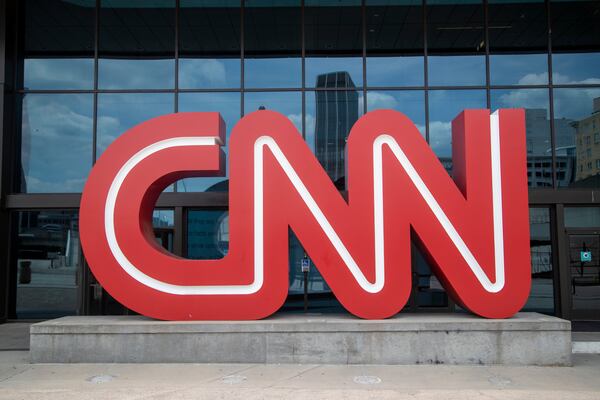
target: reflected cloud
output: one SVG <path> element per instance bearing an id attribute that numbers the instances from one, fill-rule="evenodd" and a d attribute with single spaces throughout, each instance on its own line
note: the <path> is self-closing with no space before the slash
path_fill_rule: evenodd
<path id="1" fill-rule="evenodd" d="M 30 94 L 25 96 L 23 106 L 21 165 L 23 175 L 22 190 L 29 193 L 42 192 L 81 192 L 92 162 L 92 140 L 93 118 L 92 95 L 65 94 L 55 95 L 38 95 Z"/>
<path id="2" fill-rule="evenodd" d="M 451 138 L 452 134 L 451 129 L 451 122 L 436 121 L 432 121 L 429 125 L 430 137 L 430 146 L 437 156 L 442 157 L 450 157 L 452 154 L 452 145 Z"/>
<path id="3" fill-rule="evenodd" d="M 207 58 L 199 59 L 184 59 L 179 59 L 179 86 L 182 88 L 235 88 L 240 86 L 240 59 L 211 59 Z"/>
<path id="4" fill-rule="evenodd" d="M 299 132 L 302 132 L 302 114 L 300 113 L 296 114 L 288 114 L 287 117 L 291 122 L 295 125 Z"/>
<path id="5" fill-rule="evenodd" d="M 175 64 L 174 59 L 116 59 L 100 58 L 98 61 L 98 81 L 100 89 L 169 89 L 174 88 L 174 68 Z"/>
<path id="6" fill-rule="evenodd" d="M 368 92 L 367 99 L 367 110 L 384 109 L 396 109 L 398 106 L 398 101 L 391 95 L 386 93 L 378 92 Z M 363 101 L 361 97 L 359 100 L 359 105 L 362 109 L 362 105 Z"/>
<path id="7" fill-rule="evenodd" d="M 29 89 L 89 89 L 93 88 L 93 79 L 94 63 L 93 59 L 76 58 L 40 59 L 30 59 L 24 59 L 24 88 Z"/>

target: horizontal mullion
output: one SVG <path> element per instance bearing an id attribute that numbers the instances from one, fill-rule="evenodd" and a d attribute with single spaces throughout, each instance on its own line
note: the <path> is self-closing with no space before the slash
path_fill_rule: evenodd
<path id="1" fill-rule="evenodd" d="M 6 196 L 4 207 L 11 210 L 26 209 L 47 209 L 70 208 L 79 208 L 81 200 L 81 193 L 70 193 L 24 194 L 10 194 Z M 219 192 L 175 193 L 167 192 L 161 194 L 156 204 L 156 207 L 217 207 L 228 207 L 229 201 L 228 196 L 228 192 Z"/>
<path id="2" fill-rule="evenodd" d="M 88 89 L 20 89 L 16 91 L 19 94 L 108 94 L 163 93 L 224 93 L 231 92 L 235 93 L 242 92 L 292 92 L 333 91 L 361 90 L 363 86 L 351 87 L 334 87 L 330 88 L 316 87 L 307 87 L 303 89 L 299 87 L 279 88 L 247 88 L 243 89 L 239 88 L 200 88 L 170 89 Z M 440 85 L 438 86 L 429 86 L 427 89 L 423 86 L 367 86 L 366 90 L 393 90 L 397 91 L 408 90 L 486 90 L 486 85 L 466 86 L 456 86 Z M 490 85 L 491 90 L 545 89 L 552 88 L 558 89 L 567 88 L 600 88 L 600 84 L 556 84 L 550 85 L 546 84 L 544 85 Z"/>
<path id="3" fill-rule="evenodd" d="M 4 207 L 11 210 L 26 209 L 42 209 L 75 208 L 79 207 L 81 199 L 81 193 L 24 194 L 8 194 L 6 198 Z M 530 206 L 562 203 L 567 204 L 600 204 L 600 190 L 594 190 L 570 188 L 547 189 L 529 188 L 529 202 Z M 229 192 L 193 192 L 183 193 L 166 192 L 161 194 L 156 204 L 159 208 L 179 207 L 202 208 L 227 208 L 229 204 Z M 339 193 L 346 199 L 348 195 L 344 190 Z"/>

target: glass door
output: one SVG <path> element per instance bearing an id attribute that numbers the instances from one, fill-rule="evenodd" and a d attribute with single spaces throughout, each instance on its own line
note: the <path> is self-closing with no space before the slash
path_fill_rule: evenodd
<path id="1" fill-rule="evenodd" d="M 588 232 L 568 233 L 569 257 L 569 270 L 568 268 L 571 298 L 572 319 L 577 320 L 600 320 L 600 232 L 592 231 Z"/>

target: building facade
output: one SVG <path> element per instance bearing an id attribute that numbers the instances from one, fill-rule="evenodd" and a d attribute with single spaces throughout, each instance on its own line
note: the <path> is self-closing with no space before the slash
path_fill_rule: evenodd
<path id="1" fill-rule="evenodd" d="M 96 159 L 117 136 L 138 123 L 163 114 L 188 111 L 220 111 L 229 131 L 243 115 L 263 108 L 281 112 L 291 120 L 343 195 L 344 188 L 344 142 L 353 123 L 368 111 L 384 108 L 402 111 L 412 120 L 452 176 L 451 120 L 467 108 L 524 108 L 526 117 L 532 288 L 525 310 L 537 311 L 579 321 L 600 319 L 600 1 L 558 0 L 111 0 L 0 0 L 0 320 L 49 318 L 77 314 L 120 314 L 129 312 L 102 289 L 88 269 L 79 241 L 78 210 L 82 188 Z M 154 213 L 155 239 L 173 254 L 196 259 L 222 258 L 229 249 L 227 177 L 183 179 L 165 188 Z M 460 311 L 437 280 L 417 246 L 413 246 L 413 292 L 406 311 Z M 294 235 L 290 243 L 290 289 L 284 312 L 298 312 L 304 310 L 302 260 L 308 256 Z M 310 312 L 344 312 L 314 266 L 308 276 L 308 308 Z"/>

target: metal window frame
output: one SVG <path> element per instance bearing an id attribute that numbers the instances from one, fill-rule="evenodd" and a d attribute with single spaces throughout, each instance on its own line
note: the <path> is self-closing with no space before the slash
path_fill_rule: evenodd
<path id="1" fill-rule="evenodd" d="M 49 209 L 78 209 L 81 197 L 81 193 L 53 193 L 43 194 L 15 192 L 18 171 L 16 167 L 20 145 L 20 108 L 21 97 L 26 94 L 93 93 L 93 126 L 92 163 L 96 158 L 98 107 L 98 95 L 102 93 L 172 93 L 174 97 L 174 112 L 179 111 L 179 93 L 210 93 L 231 92 L 240 93 L 240 115 L 244 116 L 244 98 L 246 92 L 300 92 L 302 97 L 302 135 L 306 138 L 306 103 L 307 93 L 325 90 L 348 90 L 341 88 L 314 88 L 306 86 L 305 67 L 306 53 L 305 0 L 300 0 L 301 24 L 301 43 L 302 82 L 300 87 L 278 88 L 246 88 L 244 79 L 245 49 L 245 1 L 240 0 L 240 87 L 215 89 L 180 89 L 179 82 L 180 0 L 174 0 L 175 10 L 175 81 L 173 89 L 127 89 L 117 90 L 99 89 L 98 78 L 100 15 L 100 0 L 96 0 L 94 24 L 94 85 L 92 90 L 26 90 L 22 88 L 22 59 L 21 48 L 23 24 L 22 2 L 15 0 L 0 0 L 0 58 L 0 122 L 0 230 L 10 240 L 0 243 L 0 275 L 7 284 L 0 286 L 0 322 L 11 315 L 10 309 L 14 306 L 14 290 L 11 283 L 14 279 L 15 251 L 15 227 L 11 220 L 14 211 Z M 570 318 L 568 284 L 565 290 L 565 249 L 567 237 L 564 225 L 564 205 L 600 205 L 600 189 L 569 189 L 557 187 L 553 88 L 600 88 L 600 84 L 577 84 L 557 85 L 552 80 L 551 0 L 545 0 L 546 18 L 548 83 L 543 85 L 492 85 L 490 79 L 489 0 L 482 0 L 484 15 L 486 85 L 462 86 L 430 86 L 428 64 L 428 6 L 426 0 L 422 0 L 423 58 L 423 86 L 369 86 L 367 78 L 367 14 L 370 4 L 365 0 L 360 3 L 362 19 L 362 69 L 363 85 L 356 90 L 362 90 L 364 113 L 367 108 L 367 98 L 369 91 L 381 90 L 398 91 L 424 91 L 426 138 L 429 142 L 429 91 L 434 90 L 486 90 L 486 105 L 490 106 L 491 89 L 547 89 L 549 94 L 550 138 L 552 146 L 553 188 L 529 188 L 529 202 L 531 207 L 550 207 L 553 253 L 555 264 L 555 314 Z M 228 209 L 228 192 L 205 192 L 189 193 L 179 192 L 175 188 L 175 192 L 163 193 L 157 203 L 157 208 L 171 208 L 175 210 L 174 252 L 180 255 L 185 254 L 185 235 L 187 209 Z"/>

